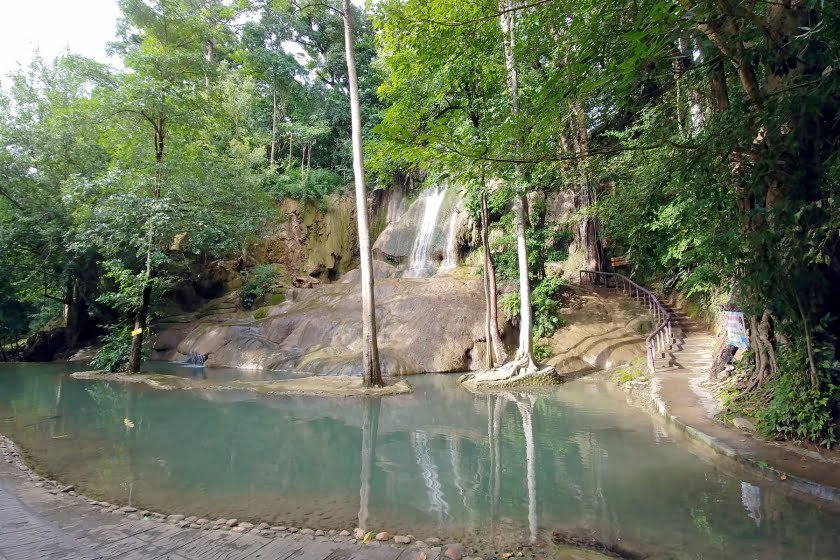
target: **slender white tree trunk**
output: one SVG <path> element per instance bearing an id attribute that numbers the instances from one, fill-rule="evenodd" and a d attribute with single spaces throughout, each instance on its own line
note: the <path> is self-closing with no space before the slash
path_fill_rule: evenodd
<path id="1" fill-rule="evenodd" d="M 343 0 L 345 46 L 350 96 L 352 132 L 352 147 L 359 243 L 363 317 L 363 378 L 365 386 L 382 386 L 382 377 L 378 353 L 375 310 L 374 287 L 368 213 L 363 160 L 361 112 L 353 42 L 352 21 L 350 0 Z"/>
<path id="2" fill-rule="evenodd" d="M 528 275 L 526 233 L 527 217 L 525 213 L 526 204 L 524 192 L 521 185 L 516 185 L 516 193 L 514 202 L 515 214 L 519 276 L 520 304 L 520 338 L 516 361 L 522 361 L 528 369 L 534 368 L 535 364 L 532 354 L 532 315 L 530 285 Z M 501 0 L 499 6 L 502 13 L 500 20 L 503 36 L 504 55 L 511 101 L 511 112 L 515 118 L 519 113 L 518 82 L 514 49 L 516 28 L 515 13 L 512 0 Z"/>
<path id="3" fill-rule="evenodd" d="M 278 111 L 277 104 L 277 99 L 276 84 L 273 84 L 272 91 L 273 96 L 272 105 L 272 125 L 270 149 L 269 160 L 271 166 L 273 166 L 275 162 L 275 157 L 277 146 L 276 147 L 277 137 L 277 115 Z"/>

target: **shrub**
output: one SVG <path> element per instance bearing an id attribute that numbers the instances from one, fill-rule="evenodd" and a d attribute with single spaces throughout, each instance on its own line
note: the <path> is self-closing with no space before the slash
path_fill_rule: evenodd
<path id="1" fill-rule="evenodd" d="M 532 350 L 534 358 L 538 363 L 542 363 L 552 355 L 552 351 L 550 346 L 545 344 L 535 343 Z"/>
<path id="2" fill-rule="evenodd" d="M 559 315 L 559 311 L 562 306 L 559 296 L 561 290 L 566 284 L 561 278 L 549 277 L 542 280 L 532 292 L 531 296 L 533 319 L 533 335 L 537 338 L 550 337 L 559 328 L 563 325 L 562 319 Z M 504 294 L 500 300 L 502 311 L 507 320 L 517 324 L 520 313 L 520 299 L 518 291 Z"/>
<path id="3" fill-rule="evenodd" d="M 131 339 L 129 328 L 124 325 L 110 325 L 106 327 L 109 333 L 102 337 L 103 345 L 91 362 L 92 367 L 99 370 L 105 370 L 112 373 L 124 369 L 130 357 Z"/>
<path id="4" fill-rule="evenodd" d="M 832 359 L 833 353 L 829 346 L 816 347 L 814 352 L 823 378 L 817 387 L 811 386 L 807 354 L 802 343 L 786 345 L 779 354 L 779 375 L 769 382 L 774 397 L 765 409 L 759 409 L 756 416 L 759 422 L 759 429 L 766 434 L 782 436 L 786 439 L 810 441 L 829 447 L 837 442 L 836 428 L 832 415 L 832 409 L 840 399 L 840 387 L 836 382 L 837 362 Z"/>
<path id="5" fill-rule="evenodd" d="M 270 302 L 271 305 L 277 305 L 281 303 L 285 300 L 285 296 L 283 292 L 281 291 L 275 291 L 272 295 Z"/>
<path id="6" fill-rule="evenodd" d="M 275 285 L 279 273 L 277 269 L 274 265 L 258 265 L 248 271 L 246 280 L 240 291 L 240 300 L 243 308 L 248 309 L 252 308 L 255 302 L 274 290 Z"/>
<path id="7" fill-rule="evenodd" d="M 263 306 L 263 307 L 258 308 L 253 314 L 254 319 L 259 320 L 263 319 L 267 317 L 268 310 L 267 307 Z"/>

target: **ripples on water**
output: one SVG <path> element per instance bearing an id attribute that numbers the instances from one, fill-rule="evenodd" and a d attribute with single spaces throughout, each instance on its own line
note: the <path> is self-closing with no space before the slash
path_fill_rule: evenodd
<path id="1" fill-rule="evenodd" d="M 457 387 L 454 376 L 434 375 L 410 378 L 416 390 L 412 395 L 378 399 L 281 396 L 261 397 L 241 393 L 156 391 L 144 386 L 70 380 L 64 374 L 79 366 L 54 364 L 0 366 L 0 431 L 18 440 L 42 473 L 74 483 L 86 495 L 154 510 L 218 517 L 264 520 L 278 524 L 341 529 L 359 525 L 398 533 L 458 539 L 485 549 L 535 542 L 546 556 L 551 553 L 550 536 L 553 530 L 584 534 L 659 558 L 838 558 L 838 517 L 746 472 L 723 458 L 715 459 L 623 401 L 622 395 L 606 384 L 584 381 L 546 390 L 475 396 Z M 289 377 L 289 373 L 199 369 L 161 365 L 162 370 L 217 379 Z"/>

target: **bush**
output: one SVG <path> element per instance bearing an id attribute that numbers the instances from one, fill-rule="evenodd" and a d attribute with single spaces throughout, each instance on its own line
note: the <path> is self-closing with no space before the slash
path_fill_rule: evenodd
<path id="1" fill-rule="evenodd" d="M 275 291 L 271 298 L 270 303 L 272 305 L 278 305 L 284 301 L 285 301 L 285 296 L 283 292 L 281 291 Z"/>
<path id="2" fill-rule="evenodd" d="M 124 369 L 128 362 L 130 356 L 131 342 L 131 337 L 129 328 L 124 325 L 110 325 L 105 328 L 110 332 L 102 337 L 103 345 L 91 362 L 91 366 L 95 369 L 100 370 L 105 370 L 112 373 Z"/>
<path id="3" fill-rule="evenodd" d="M 279 273 L 277 269 L 274 265 L 258 265 L 249 270 L 246 280 L 240 291 L 240 300 L 243 308 L 248 309 L 252 308 L 255 302 L 261 299 L 268 293 L 273 292 Z"/>
<path id="4" fill-rule="evenodd" d="M 566 284 L 561 278 L 549 277 L 542 280 L 532 292 L 531 296 L 533 319 L 533 335 L 537 338 L 550 337 L 559 328 L 563 325 L 563 321 L 558 312 L 562 306 L 559 296 L 561 290 Z M 504 294 L 500 300 L 502 311 L 507 320 L 517 324 L 520 313 L 520 299 L 518 291 Z"/>
<path id="5" fill-rule="evenodd" d="M 558 313 L 562 305 L 559 297 L 560 293 L 566 284 L 561 278 L 553 277 L 547 277 L 541 281 L 532 293 L 532 305 L 534 317 L 534 336 L 541 338 L 550 336 L 563 325 L 563 320 Z"/>
<path id="6" fill-rule="evenodd" d="M 254 313 L 253 316 L 255 320 L 259 320 L 263 319 L 267 317 L 268 310 L 266 306 L 258 308 Z"/>
<path id="7" fill-rule="evenodd" d="M 321 203 L 334 192 L 342 191 L 346 185 L 343 177 L 328 169 L 314 169 L 301 171 L 300 167 L 294 165 L 288 167 L 284 171 L 273 176 L 267 186 L 267 191 L 278 199 L 287 197 L 306 202 Z"/>
<path id="8" fill-rule="evenodd" d="M 811 386 L 807 353 L 800 345 L 788 344 L 779 354 L 779 375 L 769 382 L 773 393 L 773 399 L 765 409 L 759 409 L 756 416 L 759 422 L 759 429 L 766 434 L 781 436 L 786 439 L 810 441 L 829 447 L 837 442 L 837 434 L 831 410 L 840 400 L 840 386 L 836 383 L 837 362 L 833 361 L 828 348 L 815 347 L 815 354 L 823 376 L 818 387 Z M 820 361 L 821 353 L 825 358 Z"/>
<path id="9" fill-rule="evenodd" d="M 551 347 L 545 344 L 535 343 L 532 350 L 534 359 L 539 363 L 542 363 L 552 355 Z"/>

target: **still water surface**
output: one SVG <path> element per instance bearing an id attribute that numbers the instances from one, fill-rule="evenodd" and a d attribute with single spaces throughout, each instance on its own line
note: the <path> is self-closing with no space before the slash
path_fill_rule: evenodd
<path id="1" fill-rule="evenodd" d="M 89 496 L 162 512 L 257 520 L 300 527 L 348 529 L 358 526 L 400 533 L 458 539 L 487 550 L 514 544 L 535 542 L 548 557 L 551 530 L 583 532 L 657 558 L 701 559 L 840 558 L 840 516 L 705 451 L 625 402 L 621 393 L 603 383 L 584 381 L 544 390 L 478 397 L 458 388 L 454 376 L 431 375 L 411 378 L 413 395 L 377 399 L 280 396 L 262 397 L 242 393 L 157 391 L 144 386 L 73 380 L 65 375 L 80 366 L 65 364 L 0 366 L 0 431 L 16 440 L 42 474 L 72 483 Z M 159 370 L 224 379 L 288 375 L 157 365 Z"/>

